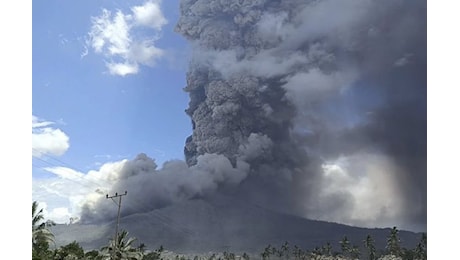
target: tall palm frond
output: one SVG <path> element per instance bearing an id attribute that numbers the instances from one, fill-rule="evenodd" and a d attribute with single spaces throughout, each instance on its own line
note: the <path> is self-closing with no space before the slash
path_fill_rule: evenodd
<path id="1" fill-rule="evenodd" d="M 38 243 L 39 242 L 54 243 L 54 236 L 48 228 L 49 227 L 53 225 L 55 225 L 55 223 L 51 221 L 44 221 L 43 210 L 43 209 L 38 210 L 38 203 L 39 202 L 35 201 L 32 204 L 32 245 L 34 245 Z"/>
<path id="2" fill-rule="evenodd" d="M 43 214 L 43 209 L 40 209 L 37 213 L 38 206 L 38 202 L 36 201 L 35 200 L 32 204 L 32 230 L 36 229 L 40 226 L 39 223 L 41 223 L 43 220 L 44 219 Z"/>
<path id="3" fill-rule="evenodd" d="M 132 237 L 128 238 L 128 231 L 122 230 L 117 236 L 116 241 L 111 239 L 108 246 L 101 248 L 101 252 L 105 258 L 103 259 L 117 260 L 122 259 L 137 260 L 143 258 L 143 254 L 141 250 L 137 248 L 132 245 L 137 239 Z"/>
<path id="4" fill-rule="evenodd" d="M 43 229 L 34 230 L 32 233 L 32 241 L 33 245 L 39 242 L 45 242 L 49 244 L 54 244 L 54 236 L 51 231 L 45 228 Z"/>

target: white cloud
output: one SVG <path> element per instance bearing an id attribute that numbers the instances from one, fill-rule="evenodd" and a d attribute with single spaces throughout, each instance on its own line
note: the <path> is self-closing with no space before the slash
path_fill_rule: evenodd
<path id="1" fill-rule="evenodd" d="M 38 205 L 38 210 L 43 209 L 42 213 L 46 222 L 46 220 L 51 220 L 55 222 L 60 224 L 65 223 L 69 223 L 70 218 L 72 217 L 70 212 L 68 208 L 64 207 L 59 207 L 53 208 L 49 211 L 50 207 L 48 203 L 44 201 L 38 201 L 37 199 Z"/>
<path id="2" fill-rule="evenodd" d="M 54 222 L 59 223 L 66 223 L 70 220 L 71 216 L 70 212 L 69 212 L 68 208 L 62 207 L 58 208 L 54 208 L 49 214 L 48 212 L 48 218 L 53 220 Z"/>
<path id="3" fill-rule="evenodd" d="M 103 55 L 106 59 L 106 66 L 109 70 L 109 74 L 124 76 L 131 74 L 137 74 L 139 71 L 139 64 L 150 66 L 154 66 L 157 60 L 163 56 L 165 50 L 155 47 L 153 39 L 158 39 L 158 34 L 167 22 L 160 8 L 161 1 L 154 0 L 145 2 L 142 6 L 135 6 L 131 8 L 132 14 L 125 14 L 119 10 L 113 15 L 111 11 L 104 9 L 99 17 L 92 17 L 92 25 L 87 42 L 87 45 L 91 46 L 95 53 Z M 146 27 L 151 28 L 152 35 L 145 35 L 146 30 L 135 32 L 136 29 L 141 29 Z"/>
<path id="4" fill-rule="evenodd" d="M 91 45 L 96 53 L 101 53 L 104 51 L 108 51 L 109 54 L 114 55 L 118 54 L 122 55 L 127 53 L 130 42 L 129 31 L 129 27 L 126 20 L 129 20 L 129 16 L 125 16 L 120 10 L 115 15 L 112 21 L 111 18 L 112 15 L 110 11 L 104 9 L 100 17 L 93 18 L 93 23 L 92 28 L 90 33 L 91 39 Z M 103 50 L 105 46 L 108 50 Z"/>
<path id="5" fill-rule="evenodd" d="M 43 179 L 34 179 L 32 183 L 32 198 L 39 202 L 40 207 L 44 209 L 44 213 L 45 219 L 49 219 L 59 223 L 68 223 L 71 218 L 75 219 L 79 218 L 83 203 L 89 203 L 94 202 L 105 195 L 119 178 L 121 170 L 127 160 L 106 163 L 97 170 L 92 170 L 85 174 L 69 168 L 63 167 L 49 167 L 43 169 L 56 175 L 54 177 Z"/>
<path id="6" fill-rule="evenodd" d="M 152 41 L 143 41 L 141 42 L 136 42 L 131 45 L 129 56 L 138 63 L 150 66 L 153 66 L 155 61 L 161 57 L 163 56 L 164 52 L 163 50 L 158 48 L 154 46 Z"/>
<path id="7" fill-rule="evenodd" d="M 130 74 L 137 74 L 138 72 L 138 66 L 137 64 L 121 63 L 106 63 L 107 68 L 109 69 L 109 73 L 112 75 L 117 75 L 124 76 Z"/>
<path id="8" fill-rule="evenodd" d="M 160 0 L 154 0 L 147 2 L 141 6 L 136 6 L 131 9 L 134 14 L 136 24 L 151 27 L 160 30 L 163 25 L 167 24 L 167 21 L 163 15 L 160 8 L 161 2 Z"/>
<path id="9" fill-rule="evenodd" d="M 69 146 L 69 138 L 62 130 L 55 128 L 51 127 L 55 122 L 44 121 L 32 115 L 32 155 L 35 157 L 39 157 L 45 154 L 49 154 L 58 156 L 64 154 L 68 150 Z"/>
<path id="10" fill-rule="evenodd" d="M 64 179 L 79 181 L 79 179 L 83 178 L 84 176 L 85 175 L 81 173 L 72 169 L 64 167 L 46 167 L 48 168 L 44 168 L 44 170 L 51 172 Z"/>

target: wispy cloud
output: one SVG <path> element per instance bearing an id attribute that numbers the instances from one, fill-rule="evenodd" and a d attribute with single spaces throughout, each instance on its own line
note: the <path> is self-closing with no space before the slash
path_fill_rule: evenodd
<path id="1" fill-rule="evenodd" d="M 126 14 L 119 10 L 114 13 L 104 8 L 101 15 L 96 17 L 92 17 L 92 25 L 86 44 L 92 48 L 95 53 L 105 56 L 106 62 L 106 66 L 110 74 L 124 76 L 131 74 L 137 74 L 139 71 L 139 65 L 154 66 L 157 60 L 161 58 L 164 54 L 164 50 L 157 48 L 154 44 L 162 28 L 167 22 L 161 10 L 161 0 L 150 0 L 139 6 L 131 7 L 131 14 Z"/>
<path id="2" fill-rule="evenodd" d="M 89 51 L 88 52 L 88 48 L 85 44 L 84 49 L 80 55 L 81 58 L 83 58 L 88 55 Z"/>
<path id="3" fill-rule="evenodd" d="M 83 173 L 67 167 L 48 167 L 43 169 L 55 175 L 53 177 L 34 180 L 32 184 L 32 196 L 34 200 L 40 202 L 40 206 L 44 209 L 45 218 L 52 220 L 58 223 L 68 223 L 71 218 L 76 219 L 80 216 L 81 208 L 84 203 L 90 204 L 106 194 L 112 186 L 120 177 L 121 171 L 127 160 L 123 160 L 115 162 L 108 162 L 103 165 L 97 170 L 92 170 L 86 173 Z"/>
<path id="4" fill-rule="evenodd" d="M 35 157 L 40 157 L 45 154 L 55 155 L 58 156 L 64 154 L 68 149 L 70 145 L 69 142 L 69 138 L 61 129 L 51 127 L 56 123 L 52 122 L 43 120 L 33 115 L 32 116 L 32 155 Z"/>

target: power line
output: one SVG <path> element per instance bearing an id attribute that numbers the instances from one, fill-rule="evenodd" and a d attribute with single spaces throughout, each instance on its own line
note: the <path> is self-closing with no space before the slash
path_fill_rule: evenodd
<path id="1" fill-rule="evenodd" d="M 88 188 L 95 188 L 93 187 L 99 188 L 101 185 L 91 181 L 92 180 L 85 179 L 82 177 L 77 175 L 78 176 L 74 176 L 77 177 L 88 183 L 85 183 L 79 182 L 71 178 L 63 178 L 67 180 L 75 183 Z M 55 167 L 60 165 L 56 165 L 44 160 L 43 160 L 39 158 L 35 158 L 47 164 Z M 88 184 L 91 184 L 95 186 L 88 186 Z"/>
<path id="2" fill-rule="evenodd" d="M 43 155 L 49 158 L 62 164 L 66 166 L 77 170 L 81 172 L 86 172 L 84 171 L 78 167 L 75 166 L 61 160 L 55 157 L 50 155 L 51 154 L 41 152 L 38 150 L 34 148 L 31 149 L 35 151 L 38 153 L 40 153 L 40 155 Z M 33 158 L 41 160 L 39 159 L 41 158 L 36 157 Z"/>

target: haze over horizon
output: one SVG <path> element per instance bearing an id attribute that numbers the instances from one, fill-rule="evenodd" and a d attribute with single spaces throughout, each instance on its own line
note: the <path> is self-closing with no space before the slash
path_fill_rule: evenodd
<path id="1" fill-rule="evenodd" d="M 47 217 L 60 223 L 67 223 L 71 217 L 86 223 L 102 223 L 112 219 L 117 209 L 104 195 L 128 191 L 121 215 L 144 213 L 190 199 L 223 194 L 276 211 L 303 217 L 363 227 L 393 227 L 416 231 L 427 231 L 426 117 L 427 88 L 426 75 L 426 1 L 371 0 L 349 1 L 250 0 L 234 2 L 213 0 L 149 1 L 129 1 L 125 3 L 64 3 L 53 1 L 33 2 L 33 108 L 32 131 L 33 179 L 32 197 L 45 207 Z M 63 23 L 57 24 L 70 9 L 77 11 Z"/>

